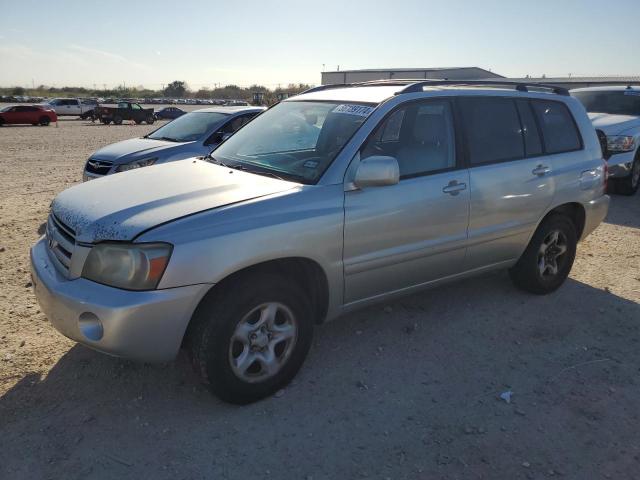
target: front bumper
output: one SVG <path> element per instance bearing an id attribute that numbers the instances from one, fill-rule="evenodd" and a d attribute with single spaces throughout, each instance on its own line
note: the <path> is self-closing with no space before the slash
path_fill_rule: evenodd
<path id="1" fill-rule="evenodd" d="M 581 238 L 581 240 L 587 237 L 605 218 L 608 212 L 610 198 L 607 194 L 602 196 L 583 205 L 585 208 L 585 224 Z"/>
<path id="2" fill-rule="evenodd" d="M 177 355 L 187 326 L 196 307 L 211 285 L 201 284 L 161 290 L 137 292 L 123 290 L 103 285 L 81 278 L 70 280 L 61 275 L 49 257 L 45 240 L 41 239 L 31 248 L 31 269 L 35 294 L 42 310 L 54 327 L 65 336 L 94 349 L 108 354 L 142 361 L 157 362 L 170 361 Z"/>
<path id="3" fill-rule="evenodd" d="M 635 156 L 635 152 L 627 152 L 615 154 L 607 159 L 608 171 L 608 178 L 623 178 L 628 176 L 631 174 L 632 166 Z"/>

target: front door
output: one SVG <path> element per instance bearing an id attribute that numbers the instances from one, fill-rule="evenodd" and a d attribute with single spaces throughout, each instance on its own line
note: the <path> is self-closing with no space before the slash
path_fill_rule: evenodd
<path id="1" fill-rule="evenodd" d="M 457 154 L 452 105 L 449 101 L 440 99 L 412 102 L 399 107 L 386 118 L 365 143 L 360 152 L 361 159 L 376 155 L 394 156 L 398 161 L 400 172 L 400 182 L 394 186 L 372 187 L 345 192 L 344 258 L 345 303 L 349 304 L 388 293 L 407 289 L 458 273 L 463 269 L 466 245 L 469 205 L 468 170 L 462 165 L 461 156 Z"/>

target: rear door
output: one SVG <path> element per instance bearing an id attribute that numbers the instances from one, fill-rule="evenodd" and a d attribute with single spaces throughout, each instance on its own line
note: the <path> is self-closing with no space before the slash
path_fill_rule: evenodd
<path id="1" fill-rule="evenodd" d="M 533 230 L 552 201 L 555 189 L 552 166 L 544 152 L 541 136 L 529 100 L 506 97 L 476 96 L 458 99 L 465 135 L 466 154 L 470 176 L 470 199 L 469 244 L 465 269 L 472 270 L 516 259 L 520 256 Z"/>
<path id="2" fill-rule="evenodd" d="M 387 293 L 400 291 L 458 273 L 463 269 L 466 244 L 469 207 L 468 171 L 463 165 L 455 133 L 452 103 L 446 99 L 433 99 L 404 104 L 391 113 L 372 134 L 360 151 L 360 159 L 375 155 L 393 156 L 397 159 L 400 169 L 400 182 L 394 186 L 372 187 L 345 192 L 344 251 L 345 303 L 353 303 Z"/>

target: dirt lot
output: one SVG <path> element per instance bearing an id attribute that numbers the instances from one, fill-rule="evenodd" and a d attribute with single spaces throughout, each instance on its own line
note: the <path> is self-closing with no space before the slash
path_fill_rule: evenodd
<path id="1" fill-rule="evenodd" d="M 38 308 L 30 287 L 27 248 L 37 240 L 54 194 L 79 181 L 83 163 L 91 152 L 109 143 L 146 133 L 156 126 L 104 126 L 76 120 L 62 120 L 59 127 L 4 127 L 0 129 L 0 421 L 0 479 L 96 478 L 177 479 L 250 478 L 349 479 L 353 478 L 400 479 L 639 478 L 640 459 L 640 197 L 614 197 L 607 221 L 581 245 L 571 278 L 557 293 L 543 298 L 516 291 L 503 272 L 422 293 L 391 304 L 371 308 L 319 328 L 311 354 L 295 382 L 281 396 L 241 408 L 223 404 L 203 389 L 183 358 L 166 365 L 144 365 L 111 358 L 74 344 L 54 331 Z M 510 404 L 498 397 L 504 391 L 514 392 Z"/>

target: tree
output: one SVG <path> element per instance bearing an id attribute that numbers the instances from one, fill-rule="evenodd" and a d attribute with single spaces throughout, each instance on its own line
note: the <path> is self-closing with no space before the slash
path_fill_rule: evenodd
<path id="1" fill-rule="evenodd" d="M 187 86 L 186 82 L 182 81 L 173 81 L 165 88 L 164 93 L 167 97 L 178 98 L 183 97 L 187 91 Z"/>
<path id="2" fill-rule="evenodd" d="M 25 89 L 22 87 L 16 87 L 11 91 L 12 95 L 16 95 L 20 96 L 25 95 Z"/>

